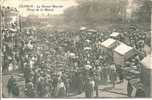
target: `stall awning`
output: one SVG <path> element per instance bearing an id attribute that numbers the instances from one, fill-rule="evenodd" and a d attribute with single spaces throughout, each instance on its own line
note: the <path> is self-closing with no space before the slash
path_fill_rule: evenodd
<path id="1" fill-rule="evenodd" d="M 134 49 L 133 48 L 123 43 L 122 43 L 114 49 L 114 51 L 122 55 L 124 55 L 130 51 Z"/>
<path id="2" fill-rule="evenodd" d="M 91 33 L 97 32 L 97 31 L 93 29 L 90 29 L 86 31 L 89 32 L 93 32 Z"/>
<path id="3" fill-rule="evenodd" d="M 87 29 L 86 27 L 82 26 L 80 29 L 80 31 L 83 31 Z"/>
<path id="4" fill-rule="evenodd" d="M 124 65 L 125 61 L 126 61 L 130 58 L 132 58 L 136 53 L 137 55 L 137 51 L 133 48 L 123 43 L 119 43 L 121 44 L 117 46 L 113 51 L 114 51 L 113 56 L 114 61 L 115 63 L 120 65 Z"/>
<path id="5" fill-rule="evenodd" d="M 116 45 L 117 41 L 111 38 L 110 38 L 106 40 L 101 43 L 101 46 L 108 48 L 111 48 Z"/>
<path id="6" fill-rule="evenodd" d="M 113 37 L 117 37 L 120 36 L 120 33 L 116 32 L 114 32 L 109 36 Z"/>

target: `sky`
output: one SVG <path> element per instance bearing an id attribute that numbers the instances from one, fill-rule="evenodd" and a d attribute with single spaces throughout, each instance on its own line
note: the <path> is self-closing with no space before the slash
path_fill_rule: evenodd
<path id="1" fill-rule="evenodd" d="M 27 16 L 32 14 L 39 15 L 49 15 L 47 14 L 52 15 L 58 15 L 63 14 L 63 13 L 65 9 L 71 7 L 71 6 L 75 6 L 77 5 L 76 0 L 1 0 L 1 1 L 4 7 L 5 6 L 9 6 L 17 8 L 22 16 Z M 27 5 L 31 5 L 38 6 L 36 5 L 43 6 L 41 5 L 53 6 L 51 5 L 64 6 L 60 8 L 54 8 L 53 11 L 51 9 L 53 8 L 48 8 L 51 10 L 49 11 L 32 11 L 28 9 L 26 8 L 28 7 L 22 7 L 24 6 Z M 44 7 L 43 8 L 44 10 Z"/>

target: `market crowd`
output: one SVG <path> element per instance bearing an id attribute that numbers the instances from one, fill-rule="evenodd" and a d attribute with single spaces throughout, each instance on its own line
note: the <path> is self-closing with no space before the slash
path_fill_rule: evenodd
<path id="1" fill-rule="evenodd" d="M 110 37 L 107 32 L 103 32 L 92 30 L 83 31 L 81 30 L 78 32 L 45 32 L 41 30 L 31 28 L 27 29 L 25 28 L 20 32 L 17 28 L 14 23 L 10 23 L 11 28 L 6 28 L 2 30 L 2 44 L 3 64 L 2 69 L 3 73 L 7 73 L 15 71 L 23 74 L 22 79 L 23 77 L 24 83 L 22 90 L 18 84 L 17 79 L 13 74 L 8 81 L 7 87 L 8 89 L 8 94 L 12 97 L 20 97 L 20 95 L 23 91 L 24 96 L 32 98 L 37 97 L 46 97 L 61 98 L 71 96 L 74 94 L 80 94 L 85 91 L 85 97 L 92 97 L 95 95 L 97 98 L 99 94 L 98 88 L 100 81 L 107 82 L 111 82 L 114 89 L 117 81 L 117 76 L 119 81 L 118 83 L 122 83 L 126 77 L 124 72 L 121 66 L 116 66 L 113 62 L 109 61 L 109 56 L 105 53 L 102 52 L 102 48 L 99 48 L 97 45 L 98 42 L 102 42 Z M 118 40 L 122 41 L 122 42 L 126 43 L 132 47 L 137 49 L 140 53 L 135 56 L 126 62 L 124 66 L 136 66 L 137 70 L 141 72 L 142 70 L 142 66 L 139 62 L 146 56 L 144 49 L 146 42 L 146 33 L 138 33 L 140 30 L 132 25 L 127 32 L 122 33 Z"/>

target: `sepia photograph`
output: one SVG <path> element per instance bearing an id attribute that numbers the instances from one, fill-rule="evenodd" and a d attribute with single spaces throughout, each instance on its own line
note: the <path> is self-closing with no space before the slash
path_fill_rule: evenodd
<path id="1" fill-rule="evenodd" d="M 105 98 L 152 98 L 152 60 L 151 37 L 152 27 L 151 23 L 152 15 L 152 0 L 0 0 L 0 97 L 5 99 L 6 98 L 55 98 L 66 99 Z"/>

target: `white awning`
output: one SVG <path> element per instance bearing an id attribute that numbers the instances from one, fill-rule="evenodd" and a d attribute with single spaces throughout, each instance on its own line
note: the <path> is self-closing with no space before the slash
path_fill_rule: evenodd
<path id="1" fill-rule="evenodd" d="M 114 37 L 118 37 L 120 34 L 121 33 L 115 32 L 114 32 L 109 36 Z"/>
<path id="2" fill-rule="evenodd" d="M 130 51 L 134 49 L 133 48 L 123 43 L 122 43 L 114 49 L 114 51 L 122 55 L 124 55 Z"/>
<path id="3" fill-rule="evenodd" d="M 88 28 L 84 27 L 82 27 L 81 26 L 80 31 L 86 30 Z"/>
<path id="4" fill-rule="evenodd" d="M 89 30 L 86 31 L 88 32 L 97 32 L 97 31 L 93 29 L 89 29 Z"/>
<path id="5" fill-rule="evenodd" d="M 115 45 L 117 41 L 111 38 L 110 38 L 106 40 L 101 43 L 101 46 L 103 46 L 107 48 L 112 48 L 113 46 L 114 45 Z"/>

